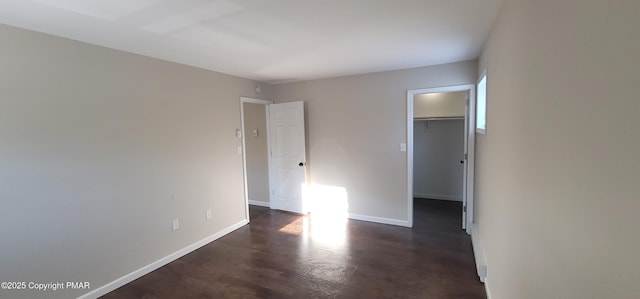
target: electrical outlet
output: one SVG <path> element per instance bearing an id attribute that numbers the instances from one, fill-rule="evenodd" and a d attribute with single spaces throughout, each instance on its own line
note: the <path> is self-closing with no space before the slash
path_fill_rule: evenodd
<path id="1" fill-rule="evenodd" d="M 180 220 L 176 219 L 171 222 L 172 228 L 173 231 L 177 231 L 179 228 L 179 221 Z"/>
<path id="2" fill-rule="evenodd" d="M 212 218 L 212 213 L 211 209 L 207 209 L 209 210 L 206 210 L 206 219 L 209 220 Z"/>

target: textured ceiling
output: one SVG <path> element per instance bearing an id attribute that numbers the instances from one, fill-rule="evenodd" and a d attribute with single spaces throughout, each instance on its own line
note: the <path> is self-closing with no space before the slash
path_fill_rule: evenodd
<path id="1" fill-rule="evenodd" d="M 503 0 L 331 0 L 321 1 L 287 0 L 21 0 L 0 0 L 0 23 L 47 33 L 72 39 L 266 82 L 277 83 L 408 68 L 454 62 L 477 58 Z"/>

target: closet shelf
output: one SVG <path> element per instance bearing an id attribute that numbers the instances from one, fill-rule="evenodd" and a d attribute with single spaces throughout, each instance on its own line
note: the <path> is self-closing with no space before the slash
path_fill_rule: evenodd
<path id="1" fill-rule="evenodd" d="M 414 121 L 424 121 L 441 120 L 463 120 L 464 118 L 464 116 L 454 116 L 452 117 L 418 117 L 414 118 Z"/>

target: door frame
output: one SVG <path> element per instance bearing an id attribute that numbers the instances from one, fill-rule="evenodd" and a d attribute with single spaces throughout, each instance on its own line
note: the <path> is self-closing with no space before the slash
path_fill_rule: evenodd
<path id="1" fill-rule="evenodd" d="M 245 209 L 246 220 L 250 221 L 249 207 L 248 188 L 247 170 L 246 151 L 245 131 L 244 118 L 245 120 L 244 111 L 244 103 L 260 104 L 265 106 L 266 120 L 267 147 L 267 151 L 269 175 L 270 177 L 271 157 L 269 154 L 271 147 L 269 135 L 269 105 L 274 103 L 273 101 L 244 97 L 240 97 L 240 105 L 241 127 L 241 145 L 243 168 L 243 181 L 244 187 Z M 269 191 L 269 207 L 271 202 L 271 189 Z M 272 187 L 269 183 L 269 189 Z"/>
<path id="2" fill-rule="evenodd" d="M 465 154 L 467 154 L 463 182 L 463 209 L 466 209 L 466 213 L 463 212 L 462 227 L 468 234 L 472 234 L 473 214 L 474 172 L 475 150 L 475 84 L 463 84 L 450 86 L 407 90 L 407 97 L 407 179 L 407 216 L 409 227 L 413 227 L 413 161 L 414 157 L 413 140 L 414 100 L 414 96 L 419 94 L 463 91 L 467 91 L 468 96 L 465 114 Z"/>

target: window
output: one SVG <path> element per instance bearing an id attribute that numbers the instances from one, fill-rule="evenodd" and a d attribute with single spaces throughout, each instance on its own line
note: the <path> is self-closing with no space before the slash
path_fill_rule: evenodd
<path id="1" fill-rule="evenodd" d="M 478 82 L 477 87 L 477 93 L 476 116 L 476 132 L 482 134 L 486 134 L 486 118 L 487 100 L 486 79 L 486 73 L 481 76 L 481 78 Z"/>

